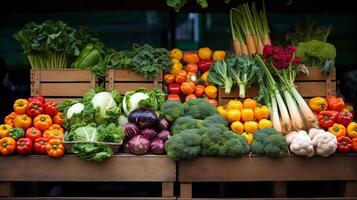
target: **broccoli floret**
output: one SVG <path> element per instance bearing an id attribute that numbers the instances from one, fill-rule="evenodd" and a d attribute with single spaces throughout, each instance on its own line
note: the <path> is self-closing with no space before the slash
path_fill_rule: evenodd
<path id="1" fill-rule="evenodd" d="M 174 135 L 179 133 L 184 130 L 188 129 L 192 129 L 199 128 L 199 126 L 204 122 L 201 120 L 195 119 L 189 116 L 185 116 L 187 117 L 180 117 L 176 119 L 171 128 L 171 133 Z"/>
<path id="2" fill-rule="evenodd" d="M 287 148 L 288 148 L 286 140 L 284 136 L 279 133 L 274 129 L 270 128 L 265 128 L 263 129 L 258 131 L 254 133 L 252 147 L 252 152 L 256 154 L 262 155 L 266 155 L 274 157 L 280 157 L 284 156 L 287 152 Z"/>
<path id="3" fill-rule="evenodd" d="M 189 100 L 183 104 L 184 114 L 186 116 L 191 116 L 196 119 L 202 119 L 202 120 L 212 115 L 217 114 L 217 112 L 216 108 L 205 100 L 203 99 L 191 99 Z"/>
<path id="4" fill-rule="evenodd" d="M 216 114 L 205 118 L 204 121 L 204 125 L 210 124 L 212 123 L 221 124 L 227 127 L 228 125 L 228 123 L 226 119 L 220 115 Z"/>
<path id="5" fill-rule="evenodd" d="M 166 101 L 161 107 L 161 112 L 164 117 L 169 121 L 172 122 L 176 120 L 178 118 L 184 115 L 184 110 L 181 102 L 177 101 Z"/>
<path id="6" fill-rule="evenodd" d="M 183 159 L 191 159 L 201 154 L 201 147 L 202 139 L 198 129 L 188 129 L 179 134 L 173 135 L 170 139 L 166 141 L 165 148 L 166 151 L 168 156 L 175 161 L 177 161 Z"/>
<path id="7" fill-rule="evenodd" d="M 286 140 L 284 136 L 280 134 L 274 134 L 276 135 L 271 135 L 267 137 L 265 141 L 265 145 L 264 150 L 266 155 L 274 157 L 283 157 L 288 151 L 288 146 Z"/>

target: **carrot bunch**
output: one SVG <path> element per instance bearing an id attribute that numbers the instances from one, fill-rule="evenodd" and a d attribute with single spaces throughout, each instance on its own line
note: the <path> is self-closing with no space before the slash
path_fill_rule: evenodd
<path id="1" fill-rule="evenodd" d="M 230 12 L 230 20 L 231 30 L 233 42 L 233 49 L 236 55 L 243 55 L 243 54 L 251 56 L 256 53 L 263 55 L 263 50 L 265 45 L 271 45 L 269 34 L 270 32 L 268 24 L 264 3 L 263 1 L 263 11 L 257 11 L 255 3 L 253 2 L 250 8 L 248 3 L 243 4 L 236 8 L 232 8 Z"/>

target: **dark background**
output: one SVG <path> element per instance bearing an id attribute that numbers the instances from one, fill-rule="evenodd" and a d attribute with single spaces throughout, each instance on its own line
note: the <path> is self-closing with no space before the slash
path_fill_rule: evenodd
<path id="1" fill-rule="evenodd" d="M 178 13 L 167 6 L 165 0 L 94 0 L 88 1 L 80 0 L 28 1 L 13 0 L 5 2 L 9 5 L 2 5 L 0 9 L 0 66 L 0 120 L 11 111 L 13 100 L 22 97 L 26 98 L 30 95 L 29 72 L 30 68 L 21 46 L 13 39 L 12 35 L 30 21 L 35 21 L 39 23 L 47 19 L 62 20 L 74 27 L 85 25 L 99 34 L 101 39 L 107 47 L 118 49 L 129 49 L 133 43 L 148 43 L 157 47 L 164 47 L 169 49 L 176 47 L 186 50 L 194 50 L 203 46 L 207 46 L 213 49 L 231 50 L 228 13 L 230 8 L 245 1 L 234 1 L 228 5 L 223 3 L 223 0 L 209 0 L 209 9 L 202 9 L 192 0 Z M 294 0 L 290 1 L 282 0 L 266 0 L 266 4 L 273 42 L 282 40 L 293 24 L 307 16 L 315 20 L 318 24 L 327 26 L 332 24 L 333 31 L 328 40 L 336 46 L 337 50 L 336 68 L 338 85 L 337 90 L 339 95 L 343 95 L 348 102 L 356 103 L 357 70 L 356 66 L 357 60 L 357 17 L 354 2 L 346 0 Z M 61 195 L 78 195 L 78 191 L 84 195 L 101 194 L 100 196 L 108 196 L 128 193 L 124 185 L 102 184 L 87 184 L 89 190 L 82 187 L 81 183 L 47 183 L 35 184 L 24 183 L 23 188 L 17 195 L 31 194 L 35 191 L 39 194 L 45 196 L 57 186 L 61 187 Z M 194 185 L 195 195 L 203 197 L 221 194 L 225 196 L 235 195 L 238 187 L 247 193 L 242 196 L 270 196 L 268 190 L 270 186 L 268 183 L 256 183 L 228 184 L 223 191 L 216 185 L 202 183 Z M 311 183 L 300 182 L 296 183 L 289 183 L 289 196 L 323 196 L 327 194 L 331 196 L 339 196 L 341 192 L 337 187 L 343 184 L 337 183 Z M 155 191 L 152 185 L 137 185 L 136 186 L 148 191 L 144 194 L 151 193 L 160 195 L 160 183 Z M 304 188 L 302 193 L 298 188 Z"/>

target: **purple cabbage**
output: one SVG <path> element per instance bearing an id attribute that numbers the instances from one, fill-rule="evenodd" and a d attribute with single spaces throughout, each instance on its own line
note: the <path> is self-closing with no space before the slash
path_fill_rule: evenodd
<path id="1" fill-rule="evenodd" d="M 124 152 L 126 153 L 130 153 L 129 144 L 129 142 L 125 142 L 127 143 L 124 143 Z"/>
<path id="2" fill-rule="evenodd" d="M 147 139 L 151 141 L 152 139 L 156 138 L 157 132 L 153 129 L 144 129 L 140 131 L 140 134 Z"/>
<path id="3" fill-rule="evenodd" d="M 164 147 L 165 145 L 163 144 L 165 144 L 163 140 L 159 139 L 154 139 L 151 143 L 150 147 L 152 152 L 152 153 L 157 154 L 163 154 L 165 152 Z"/>
<path id="4" fill-rule="evenodd" d="M 139 108 L 137 109 L 136 109 L 129 114 L 128 119 L 129 122 L 132 123 L 136 124 L 136 126 L 140 129 L 151 128 L 155 128 L 158 122 L 157 114 L 150 109 L 146 108 Z"/>
<path id="5" fill-rule="evenodd" d="M 144 137 L 140 135 L 136 135 L 128 142 L 129 146 L 129 152 L 135 154 L 140 155 L 144 154 L 148 152 L 150 148 L 150 141 Z"/>
<path id="6" fill-rule="evenodd" d="M 170 132 L 167 130 L 163 130 L 157 134 L 156 138 L 161 140 L 165 141 L 171 137 Z"/>
<path id="7" fill-rule="evenodd" d="M 130 139 L 136 135 L 139 135 L 140 130 L 138 128 L 135 124 L 131 123 L 128 123 L 124 125 L 124 130 L 126 137 L 128 137 Z"/>
<path id="8" fill-rule="evenodd" d="M 159 121 L 159 126 L 160 130 L 167 130 L 169 128 L 169 124 L 167 120 L 165 119 L 167 118 L 161 117 Z"/>

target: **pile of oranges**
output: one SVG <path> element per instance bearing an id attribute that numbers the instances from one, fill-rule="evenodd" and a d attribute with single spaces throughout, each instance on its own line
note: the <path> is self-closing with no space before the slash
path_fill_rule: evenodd
<path id="1" fill-rule="evenodd" d="M 273 126 L 272 122 L 269 119 L 270 112 L 268 107 L 264 105 L 260 105 L 254 100 L 250 98 L 246 98 L 242 103 L 240 100 L 230 100 L 227 105 L 216 107 L 219 114 L 227 119 L 230 124 L 230 127 L 232 131 L 238 134 L 241 134 L 247 138 L 249 144 L 251 144 L 253 139 L 253 133 L 259 129 L 268 128 L 266 127 L 272 128 Z"/>

